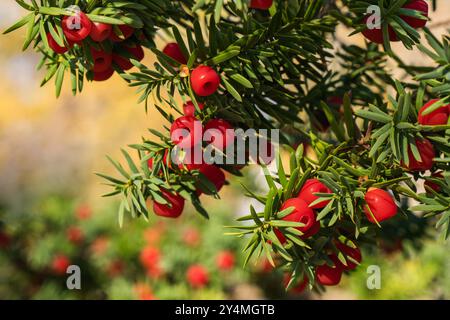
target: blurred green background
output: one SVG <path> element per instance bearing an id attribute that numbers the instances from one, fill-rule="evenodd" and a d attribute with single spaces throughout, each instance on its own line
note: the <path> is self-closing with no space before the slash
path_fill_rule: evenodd
<path id="1" fill-rule="evenodd" d="M 104 155 L 119 158 L 120 148 L 135 142 L 146 133 L 146 127 L 161 128 L 164 121 L 155 110 L 146 114 L 143 106 L 137 104 L 137 95 L 117 75 L 105 83 L 86 84 L 83 94 L 73 98 L 66 85 L 60 100 L 55 98 L 53 85 L 38 87 L 43 75 L 35 70 L 39 57 L 32 52 L 19 52 L 25 35 L 20 31 L 0 38 L 0 197 L 0 299 L 249 299 L 272 298 L 341 299 L 423 299 L 450 298 L 450 245 L 434 239 L 429 239 L 421 250 L 414 249 L 407 243 L 366 253 L 362 266 L 340 285 L 323 294 L 284 292 L 282 274 L 267 267 L 264 261 L 251 264 L 243 270 L 242 241 L 225 235 L 223 225 L 231 224 L 236 217 L 247 213 L 249 201 L 242 197 L 239 182 L 257 186 L 249 168 L 245 179 L 231 178 L 231 184 L 221 192 L 222 200 L 204 199 L 211 214 L 211 221 L 205 221 L 188 206 L 182 218 L 176 221 L 152 218 L 150 222 L 127 220 L 121 230 L 117 222 L 117 202 L 100 196 L 108 191 L 93 172 L 113 173 Z M 13 23 L 23 13 L 13 1 L 1 1 L 0 6 L 0 30 Z M 75 263 L 82 268 L 82 290 L 67 290 L 64 266 Z M 366 286 L 366 267 L 371 264 L 380 265 L 382 272 L 382 289 L 369 291 Z M 405 56 L 419 58 L 405 51 Z M 149 56 L 143 63 L 152 63 Z"/>

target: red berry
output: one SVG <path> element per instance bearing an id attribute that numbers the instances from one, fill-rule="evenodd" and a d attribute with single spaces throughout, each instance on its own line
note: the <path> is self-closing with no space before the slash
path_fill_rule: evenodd
<path id="1" fill-rule="evenodd" d="M 316 179 L 308 179 L 303 186 L 298 196 L 299 198 L 303 200 L 309 205 L 313 202 L 319 198 L 319 197 L 313 194 L 318 193 L 333 193 L 330 189 L 318 180 Z M 310 207 L 313 209 L 318 209 L 323 208 L 332 200 L 324 200 Z"/>
<path id="2" fill-rule="evenodd" d="M 112 30 L 112 25 L 98 22 L 93 22 L 90 34 L 89 34 L 92 40 L 96 42 L 102 42 L 110 37 Z"/>
<path id="3" fill-rule="evenodd" d="M 259 266 L 260 271 L 263 273 L 270 273 L 274 271 L 274 267 L 266 257 L 261 263 Z"/>
<path id="4" fill-rule="evenodd" d="M 194 288 L 202 288 L 206 286 L 209 282 L 209 275 L 207 271 L 203 266 L 199 265 L 191 265 L 187 271 L 186 277 L 189 284 Z"/>
<path id="5" fill-rule="evenodd" d="M 416 160 L 412 152 L 410 147 L 408 147 L 408 151 L 409 165 L 407 165 L 402 161 L 401 165 L 412 171 L 423 171 L 430 170 L 433 166 L 434 161 L 432 160 L 435 156 L 435 152 L 434 148 L 432 144 L 429 140 L 425 139 L 419 140 L 421 139 L 416 139 L 415 143 L 419 152 L 421 160 L 420 161 Z"/>
<path id="6" fill-rule="evenodd" d="M 234 266 L 235 262 L 235 257 L 233 252 L 229 251 L 223 251 L 218 254 L 216 258 L 216 262 L 217 266 L 220 270 L 225 271 L 231 270 Z"/>
<path id="7" fill-rule="evenodd" d="M 362 31 L 362 34 L 369 40 L 375 43 L 382 44 L 383 44 L 383 37 L 382 28 L 378 29 L 374 28 L 376 29 L 366 29 Z M 388 28 L 389 40 L 392 41 L 399 41 L 399 40 L 393 28 L 389 25 Z M 366 16 L 363 21 L 365 25 L 367 22 L 369 17 L 367 16 Z"/>
<path id="8" fill-rule="evenodd" d="M 448 123 L 448 119 L 450 115 L 450 104 L 442 106 L 437 109 L 426 115 L 423 115 L 423 112 L 440 100 L 438 99 L 433 99 L 423 106 L 420 110 L 418 116 L 418 122 L 423 125 L 445 125 Z"/>
<path id="9" fill-rule="evenodd" d="M 80 228 L 76 227 L 70 227 L 67 231 L 67 237 L 69 241 L 75 244 L 78 244 L 82 242 L 84 238 L 84 236 L 83 232 Z"/>
<path id="10" fill-rule="evenodd" d="M 194 247 L 200 244 L 201 236 L 198 230 L 194 228 L 188 228 L 183 234 L 183 241 L 186 245 Z"/>
<path id="11" fill-rule="evenodd" d="M 360 249 L 356 247 L 357 248 L 353 248 L 346 245 L 340 242 L 335 242 L 336 246 L 340 252 L 341 251 L 346 257 L 351 257 L 351 258 L 359 263 L 361 263 L 362 259 L 362 255 Z M 342 264 L 343 269 L 348 270 L 353 270 L 359 265 L 354 262 L 346 258 L 347 264 L 347 266 L 346 266 Z"/>
<path id="12" fill-rule="evenodd" d="M 162 195 L 165 200 L 169 203 L 167 204 L 161 204 L 155 201 L 153 203 L 153 210 L 156 215 L 169 218 L 178 218 L 182 214 L 184 207 L 185 201 L 183 197 L 178 194 L 174 194 L 164 189 L 161 189 Z"/>
<path id="13" fill-rule="evenodd" d="M 65 16 L 62 21 L 62 28 L 64 33 L 66 37 L 69 41 L 79 42 L 83 40 L 90 34 L 92 27 L 92 23 L 84 12 L 78 12 L 71 16 Z"/>
<path id="14" fill-rule="evenodd" d="M 113 60 L 119 67 L 121 70 L 126 71 L 132 69 L 134 66 L 128 58 L 120 55 L 116 53 L 113 53 Z M 138 61 L 142 61 L 144 59 L 145 55 L 143 48 L 139 45 L 137 45 L 133 47 L 124 46 L 124 49 L 129 52 L 133 59 Z"/>
<path id="15" fill-rule="evenodd" d="M 94 75 L 93 80 L 96 81 L 105 81 L 112 77 L 114 73 L 114 69 L 110 68 L 105 71 L 101 72 L 94 72 Z"/>
<path id="16" fill-rule="evenodd" d="M 95 73 L 101 73 L 106 71 L 110 69 L 111 68 L 112 60 L 112 54 L 106 52 L 102 50 L 97 50 L 92 48 L 91 51 L 92 57 L 94 62 L 93 65 L 92 71 Z"/>
<path id="17" fill-rule="evenodd" d="M 306 239 L 307 239 L 317 234 L 320 230 L 321 226 L 319 221 L 316 221 L 312 227 L 308 230 L 304 232 L 304 234 L 299 238 Z"/>
<path id="18" fill-rule="evenodd" d="M 235 136 L 233 128 L 230 123 L 223 119 L 212 119 L 205 124 L 204 131 L 204 135 L 207 142 L 216 148 L 220 150 L 225 150 L 229 144 L 233 144 Z M 210 131 L 207 133 L 208 129 Z"/>
<path id="19" fill-rule="evenodd" d="M 182 64 L 187 64 L 187 60 L 185 56 L 183 54 L 178 44 L 176 43 L 170 43 L 166 45 L 163 50 L 163 53 Z"/>
<path id="20" fill-rule="evenodd" d="M 424 16 L 428 17 L 428 4 L 423 0 L 413 0 L 401 7 L 405 9 L 410 9 L 420 11 Z M 367 29 L 361 32 L 366 38 L 375 43 L 382 44 L 383 40 L 382 29 Z M 424 20 L 404 15 L 399 15 L 403 20 L 412 27 L 416 29 L 421 28 L 425 26 L 428 20 Z M 389 24 L 388 28 L 389 40 L 392 41 L 398 41 L 400 40 L 392 27 Z M 362 22 L 366 23 L 369 18 L 367 15 Z"/>
<path id="21" fill-rule="evenodd" d="M 52 262 L 51 267 L 54 273 L 60 275 L 65 274 L 67 269 L 70 265 L 71 263 L 69 259 L 69 258 L 64 255 L 58 255 L 56 256 L 55 256 Z"/>
<path id="22" fill-rule="evenodd" d="M 437 192 L 440 192 L 441 190 L 441 186 L 431 181 L 428 181 L 428 180 L 424 182 L 424 186 L 427 186 Z M 431 177 L 436 179 L 443 178 L 443 176 L 442 172 L 435 172 L 437 173 L 433 173 Z"/>
<path id="23" fill-rule="evenodd" d="M 224 185 L 226 180 L 225 175 L 222 170 L 218 167 L 214 165 L 208 164 L 204 164 L 204 165 L 200 167 L 199 172 L 203 174 L 209 181 L 213 183 L 218 193 L 221 190 Z M 200 195 L 203 190 L 198 189 L 197 191 L 197 195 Z"/>
<path id="24" fill-rule="evenodd" d="M 185 149 L 191 148 L 201 143 L 202 141 L 202 129 L 201 122 L 195 118 L 191 116 L 182 116 L 174 121 L 171 127 L 171 139 L 173 143 Z"/>
<path id="25" fill-rule="evenodd" d="M 269 9 L 272 5 L 273 4 L 273 0 L 251 0 L 250 5 L 249 7 L 255 9 L 265 10 Z"/>
<path id="26" fill-rule="evenodd" d="M 325 264 L 325 265 L 318 266 L 316 269 L 316 281 L 320 284 L 326 286 L 333 286 L 338 285 L 341 279 L 343 270 L 342 269 L 339 265 L 335 265 L 334 267 L 331 267 Z"/>
<path id="27" fill-rule="evenodd" d="M 289 291 L 289 292 L 293 293 L 298 294 L 302 293 L 306 288 L 309 282 L 309 280 L 307 276 L 305 275 L 303 279 L 298 283 L 293 286 Z M 283 280 L 284 286 L 287 287 L 289 283 L 291 278 L 289 274 L 285 274 Z"/>
<path id="28" fill-rule="evenodd" d="M 139 45 L 135 45 L 134 47 L 128 47 L 126 48 L 131 54 L 134 60 L 141 61 L 144 59 L 145 55 L 143 48 Z"/>
<path id="29" fill-rule="evenodd" d="M 185 116 L 189 116 L 194 117 L 196 112 L 196 109 L 194 104 L 192 101 L 188 101 L 187 103 L 183 105 L 183 112 Z M 203 110 L 204 108 L 204 104 L 202 103 L 198 103 L 198 106 L 200 110 Z"/>
<path id="30" fill-rule="evenodd" d="M 423 0 L 413 0 L 408 3 L 401 8 L 408 9 L 419 11 L 426 17 L 428 17 L 428 12 L 429 10 L 427 2 Z M 422 19 L 412 17 L 403 15 L 399 16 L 408 24 L 415 29 L 422 28 L 426 25 L 427 21 Z"/>
<path id="31" fill-rule="evenodd" d="M 94 240 L 90 246 L 90 249 L 95 255 L 100 256 L 104 254 L 108 249 L 110 245 L 110 239 L 105 236 L 99 236 Z"/>
<path id="32" fill-rule="evenodd" d="M 389 193 L 384 190 L 376 188 L 372 188 L 365 194 L 365 201 L 367 204 L 364 208 L 365 215 L 371 223 L 375 223 L 375 221 L 370 213 L 368 209 L 369 207 L 377 222 L 381 222 L 390 218 L 396 215 L 398 209 L 392 197 Z"/>
<path id="33" fill-rule="evenodd" d="M 215 93 L 219 87 L 220 83 L 220 78 L 216 71 L 209 66 L 201 65 L 193 70 L 190 77 L 191 81 L 192 88 L 198 96 L 209 96 Z"/>
<path id="34" fill-rule="evenodd" d="M 81 205 L 80 205 L 76 208 L 76 212 L 75 214 L 77 218 L 81 220 L 85 220 L 89 219 L 92 215 L 92 210 L 89 205 L 83 204 Z"/>
<path id="35" fill-rule="evenodd" d="M 152 268 L 158 265 L 160 261 L 161 255 L 159 249 L 149 246 L 143 249 L 140 254 L 140 261 L 143 266 L 147 269 Z"/>
<path id="36" fill-rule="evenodd" d="M 113 29 L 109 38 L 114 42 L 121 42 L 129 38 L 133 35 L 135 29 L 127 25 L 119 25 L 118 27 L 122 34 L 123 35 L 118 36 L 115 32 L 115 30 Z"/>
<path id="37" fill-rule="evenodd" d="M 58 54 L 62 54 L 66 53 L 69 49 L 68 47 L 61 47 L 56 41 L 53 37 L 49 31 L 47 34 L 47 39 L 49 46 L 54 52 Z"/>
<path id="38" fill-rule="evenodd" d="M 294 206 L 294 210 L 288 215 L 281 219 L 285 221 L 299 222 L 304 224 L 304 226 L 295 228 L 304 233 L 313 228 L 316 222 L 316 216 L 313 210 L 309 208 L 307 203 L 303 200 L 299 198 L 291 198 L 284 202 L 281 207 L 279 211 L 281 211 Z M 282 233 L 279 230 L 275 229 L 275 233 L 280 241 L 281 243 L 285 243 L 286 239 Z"/>

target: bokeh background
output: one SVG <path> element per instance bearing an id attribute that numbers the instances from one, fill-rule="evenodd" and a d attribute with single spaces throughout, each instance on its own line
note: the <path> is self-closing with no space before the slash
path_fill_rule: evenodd
<path id="1" fill-rule="evenodd" d="M 271 270 L 264 261 L 253 263 L 243 270 L 242 241 L 225 235 L 223 225 L 232 224 L 234 217 L 248 213 L 249 200 L 242 197 L 239 183 L 256 186 L 252 168 L 246 170 L 246 178 L 230 178 L 231 184 L 221 192 L 222 200 L 205 200 L 211 214 L 211 221 L 205 221 L 189 207 L 180 220 L 171 221 L 152 218 L 150 222 L 128 219 L 121 230 L 117 224 L 118 203 L 113 199 L 100 197 L 108 191 L 94 172 L 113 173 L 105 155 L 120 159 L 120 148 L 137 141 L 147 134 L 147 128 L 161 128 L 165 123 L 155 110 L 145 113 L 143 105 L 138 105 L 136 92 L 117 76 L 107 82 L 87 84 L 82 94 L 74 98 L 66 85 L 60 98 L 56 100 L 53 84 L 39 88 L 43 74 L 35 70 L 39 56 L 32 51 L 20 52 L 25 34 L 20 30 L 0 38 L 0 299 L 242 299 L 276 298 L 335 299 L 422 299 L 450 298 L 450 246 L 431 237 L 419 251 L 405 242 L 365 254 L 364 264 L 338 287 L 328 290 L 325 294 L 285 292 L 282 286 L 283 274 Z M 12 1 L 0 1 L 0 29 L 3 30 L 21 16 L 21 9 Z M 67 264 L 78 264 L 82 271 L 82 289 L 71 291 L 66 288 L 66 273 L 62 272 Z M 382 289 L 369 291 L 366 286 L 366 267 L 371 264 L 380 265 L 382 272 Z M 450 4 L 443 3 L 439 12 L 432 14 L 435 34 L 447 32 Z M 398 46 L 393 50 L 398 50 L 406 60 L 412 63 L 423 63 L 427 59 L 416 51 L 409 52 Z M 362 44 L 362 39 L 354 35 L 349 41 Z M 348 31 L 343 29 L 339 34 L 340 39 L 347 37 Z M 149 53 L 144 63 L 152 64 Z M 161 36 L 159 43 L 162 47 L 165 39 Z"/>

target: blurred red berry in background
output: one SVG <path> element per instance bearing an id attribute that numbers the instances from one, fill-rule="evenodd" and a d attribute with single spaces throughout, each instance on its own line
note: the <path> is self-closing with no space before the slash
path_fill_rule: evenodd
<path id="1" fill-rule="evenodd" d="M 155 266 L 159 264 L 161 256 L 159 249 L 154 247 L 148 246 L 141 251 L 140 256 L 140 261 L 142 265 L 146 268 L 150 268 Z"/>
<path id="2" fill-rule="evenodd" d="M 206 286 L 209 282 L 209 276 L 208 272 L 204 266 L 200 265 L 193 265 L 188 268 L 186 275 L 187 280 L 191 287 L 196 288 L 202 288 Z"/>
<path id="3" fill-rule="evenodd" d="M 194 247 L 199 245 L 200 244 L 201 236 L 198 230 L 192 227 L 185 230 L 182 237 L 184 243 L 189 246 Z"/>
<path id="4" fill-rule="evenodd" d="M 81 220 L 86 220 L 92 217 L 92 210 L 90 206 L 86 204 L 82 204 L 77 207 L 75 211 L 76 217 Z"/>
<path id="5" fill-rule="evenodd" d="M 58 275 L 62 275 L 67 273 L 66 272 L 67 269 L 70 265 L 71 264 L 69 259 L 67 256 L 60 254 L 54 257 L 51 263 L 51 268 L 54 273 Z"/>
<path id="6" fill-rule="evenodd" d="M 78 244 L 82 242 L 84 239 L 84 234 L 82 230 L 78 227 L 74 226 L 70 226 L 72 227 L 69 227 L 66 233 L 67 237 L 68 240 L 74 244 Z"/>
<path id="7" fill-rule="evenodd" d="M 110 241 L 107 237 L 103 236 L 99 236 L 99 237 L 95 239 L 92 243 L 90 247 L 90 250 L 94 255 L 99 256 L 104 254 L 107 250 L 109 246 Z"/>
<path id="8" fill-rule="evenodd" d="M 216 258 L 216 264 L 219 269 L 223 271 L 228 271 L 232 269 L 234 267 L 235 263 L 235 256 L 233 252 L 229 251 L 220 251 Z"/>

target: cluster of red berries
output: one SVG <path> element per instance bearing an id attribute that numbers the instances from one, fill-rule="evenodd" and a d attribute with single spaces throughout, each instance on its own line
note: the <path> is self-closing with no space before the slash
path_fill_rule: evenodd
<path id="1" fill-rule="evenodd" d="M 411 148 L 408 149 L 409 164 L 402 162 L 402 165 L 407 169 L 411 171 L 422 171 L 431 170 L 434 164 L 434 159 L 436 156 L 435 150 L 432 143 L 427 138 L 417 139 L 415 141 L 420 156 L 420 160 L 415 158 Z M 440 100 L 434 99 L 427 103 L 419 110 L 418 119 L 418 123 L 422 125 L 447 125 L 450 114 L 450 105 L 444 105 L 440 106 L 435 110 L 427 114 L 424 114 L 427 109 L 432 107 Z"/>
<path id="2" fill-rule="evenodd" d="M 145 247 L 141 250 L 139 258 L 141 264 L 147 272 L 148 276 L 154 279 L 157 279 L 164 275 L 164 271 L 161 265 L 162 257 L 161 251 L 157 246 L 162 233 L 160 228 L 156 229 L 152 228 L 145 231 L 144 236 L 147 243 Z M 196 289 L 205 287 L 209 282 L 209 273 L 206 267 L 200 264 L 193 264 L 186 271 L 186 279 L 190 286 Z M 215 257 L 215 263 L 218 270 L 223 272 L 227 272 L 234 268 L 235 264 L 235 254 L 229 250 L 220 250 Z M 194 228 L 187 228 L 185 233 L 181 235 L 181 239 L 186 245 L 193 246 L 198 245 L 201 240 L 201 236 L 198 230 Z M 150 231 L 152 231 L 151 237 L 150 235 Z M 154 230 L 157 234 L 153 233 Z"/>
<path id="3" fill-rule="evenodd" d="M 316 214 L 313 209 L 322 209 L 332 200 L 326 199 L 321 200 L 316 194 L 332 194 L 331 190 L 317 179 L 308 179 L 297 196 L 286 201 L 281 206 L 280 211 L 293 207 L 293 211 L 281 219 L 286 221 L 299 222 L 304 225 L 296 228 L 303 233 L 302 239 L 310 238 L 319 232 L 321 227 L 320 222 L 316 220 Z M 329 286 L 338 284 L 344 271 L 349 270 L 353 270 L 360 263 L 362 258 L 360 249 L 335 241 L 335 247 L 351 260 L 346 259 L 346 263 L 341 262 L 335 254 L 328 255 L 330 259 L 333 263 L 333 267 L 327 264 L 321 265 L 316 268 L 316 281 L 320 284 Z M 364 211 L 368 220 L 372 223 L 377 223 L 395 216 L 397 212 L 397 207 L 391 195 L 386 191 L 374 188 L 370 188 L 365 196 L 365 202 Z M 303 291 L 309 280 L 305 277 L 295 288 L 295 292 L 299 292 Z M 280 242 L 284 244 L 287 241 L 281 230 L 275 229 L 275 233 Z"/>
<path id="4" fill-rule="evenodd" d="M 187 270 L 186 275 L 186 279 L 190 286 L 195 289 L 199 289 L 204 287 L 208 285 L 210 281 L 210 276 L 208 270 L 203 265 L 199 264 L 195 264 L 190 266 Z M 219 270 L 225 272 L 230 271 L 234 267 L 235 263 L 235 257 L 233 252 L 225 250 L 218 253 L 216 257 L 216 265 Z"/>
<path id="5" fill-rule="evenodd" d="M 316 202 L 320 198 L 314 194 L 319 193 L 332 193 L 332 191 L 317 179 L 308 179 L 305 183 L 297 197 L 289 199 L 281 205 L 280 212 L 294 206 L 294 210 L 290 214 L 282 218 L 281 220 L 304 223 L 303 227 L 296 228 L 304 234 L 300 238 L 305 239 L 312 237 L 320 231 L 320 222 L 316 220 L 316 214 L 313 209 L 322 209 L 331 201 L 326 199 Z M 387 191 L 376 188 L 370 188 L 365 195 L 365 202 L 364 211 L 368 219 L 372 223 L 381 222 L 390 218 L 397 214 L 397 206 L 391 195 Z M 285 243 L 286 239 L 282 233 L 276 229 L 275 232 L 281 243 Z"/>
<path id="6" fill-rule="evenodd" d="M 444 125 L 448 124 L 450 113 L 450 104 L 446 105 L 442 105 L 427 114 L 424 114 L 426 110 L 438 103 L 439 99 L 432 99 L 419 110 L 418 117 L 418 123 L 422 125 Z M 422 171 L 431 169 L 433 165 L 433 159 L 435 155 L 433 146 L 429 140 L 425 139 L 416 142 L 421 158 L 421 161 L 417 161 L 413 156 L 410 149 L 408 154 L 410 161 L 408 168 L 411 170 L 415 170 Z M 425 185 L 439 193 L 441 187 L 437 184 L 427 180 Z M 435 172 L 430 176 L 437 179 L 443 178 L 442 172 Z"/>
<path id="7" fill-rule="evenodd" d="M 412 0 L 405 4 L 402 8 L 405 9 L 415 10 L 420 12 L 426 17 L 428 17 L 428 10 L 429 10 L 427 2 L 424 0 Z M 383 35 L 381 27 L 380 29 L 365 29 L 362 33 L 365 37 L 371 41 L 379 44 L 383 44 Z M 401 15 L 400 16 L 401 19 L 410 26 L 415 29 L 423 28 L 426 24 L 427 20 L 417 18 L 409 16 Z M 389 24 L 388 28 L 389 40 L 394 42 L 400 40 L 392 27 Z M 367 23 L 369 16 L 366 16 L 362 22 Z"/>
<path id="8" fill-rule="evenodd" d="M 201 65 L 192 70 L 190 76 L 191 86 L 196 95 L 202 97 L 206 97 L 211 95 L 215 93 L 218 89 L 220 85 L 220 77 L 214 69 L 208 66 Z M 177 43 L 168 43 L 163 50 L 163 53 L 170 57 L 184 66 L 187 62 L 187 59 L 184 55 L 182 51 Z"/>
<path id="9" fill-rule="evenodd" d="M 133 36 L 135 30 L 131 27 L 127 25 L 119 25 L 117 30 L 120 30 L 120 36 L 114 31 L 113 26 L 109 24 L 91 21 L 84 12 L 78 12 L 70 16 L 65 16 L 62 20 L 62 28 L 66 41 L 66 45 L 62 46 L 56 41 L 50 32 L 47 33 L 48 44 L 53 51 L 59 54 L 64 54 L 76 44 L 79 45 L 89 37 L 94 42 L 98 44 L 90 48 L 90 53 L 93 59 L 93 63 L 90 70 L 93 72 L 93 80 L 98 81 L 103 81 L 109 79 L 114 73 L 113 63 L 117 65 L 121 70 L 126 71 L 132 68 L 133 64 L 130 62 L 130 58 L 140 61 L 144 58 L 144 50 L 138 43 L 123 42 Z M 102 46 L 102 43 L 107 41 L 112 43 L 112 51 L 103 49 L 109 46 Z"/>
<path id="10" fill-rule="evenodd" d="M 202 144 L 204 137 L 206 142 L 218 150 L 225 151 L 228 145 L 234 142 L 235 135 L 234 137 L 233 126 L 228 121 L 219 118 L 211 119 L 202 126 L 201 121 L 196 118 L 196 111 L 193 102 L 187 102 L 183 107 L 184 115 L 176 119 L 171 126 L 171 139 L 174 144 L 187 150 L 188 158 L 186 164 L 191 165 L 194 155 L 190 150 L 194 151 L 193 148 Z M 200 103 L 198 105 L 200 110 L 204 110 L 204 104 Z M 209 130 L 210 135 L 205 135 L 203 134 Z"/>
<path id="11" fill-rule="evenodd" d="M 75 245 L 78 245 L 82 243 L 85 239 L 85 235 L 83 231 L 79 226 L 73 225 L 66 230 L 66 236 L 68 241 Z M 77 207 L 75 211 L 75 217 L 79 220 L 86 220 L 90 219 L 92 215 L 92 211 L 91 207 L 85 204 L 82 204 Z"/>
<path id="12" fill-rule="evenodd" d="M 333 253 L 328 256 L 333 263 L 333 265 L 324 264 L 316 267 L 316 273 L 315 271 L 316 281 L 320 284 L 326 286 L 333 286 L 339 284 L 342 278 L 342 274 L 346 271 L 354 270 L 362 261 L 362 256 L 361 252 L 359 248 L 355 246 L 350 246 L 345 244 L 335 240 L 335 245 L 337 249 L 345 255 L 346 264 L 340 261 L 337 255 Z"/>
<path id="13" fill-rule="evenodd" d="M 391 195 L 387 192 L 383 190 L 374 188 L 370 188 L 364 197 L 367 204 L 364 208 L 365 213 L 369 221 L 373 223 L 384 221 L 396 215 L 398 209 Z M 402 166 L 411 171 L 422 171 L 431 170 L 434 164 L 434 159 L 436 155 L 433 145 L 428 139 L 422 138 L 415 141 L 420 156 L 420 160 L 415 158 L 411 148 L 408 149 L 408 153 L 409 163 L 401 162 Z M 418 119 L 419 124 L 424 125 L 447 125 L 450 114 L 450 105 L 443 105 L 432 111 L 427 114 L 425 111 L 440 100 L 434 99 L 427 103 L 419 110 Z M 437 191 L 441 190 L 439 185 L 430 181 L 426 181 L 425 185 Z M 442 172 L 436 172 L 432 173 L 432 178 L 442 178 Z"/>
<path id="14" fill-rule="evenodd" d="M 326 286 L 334 286 L 339 284 L 344 272 L 354 270 L 362 261 L 362 254 L 359 248 L 353 244 L 345 244 L 339 241 L 334 241 L 334 244 L 337 250 L 341 252 L 345 257 L 345 263 L 341 261 L 335 253 L 328 254 L 329 259 L 333 265 L 325 264 L 317 266 L 315 270 L 315 280 L 318 284 Z M 302 293 L 305 290 L 309 283 L 309 278 L 305 275 L 302 280 L 293 286 L 290 290 L 291 293 L 298 294 Z M 285 274 L 283 281 L 286 288 L 291 279 L 289 274 Z"/>
<path id="15" fill-rule="evenodd" d="M 296 197 L 289 199 L 282 204 L 280 211 L 293 207 L 295 208 L 290 214 L 282 218 L 282 220 L 303 223 L 304 226 L 295 228 L 304 234 L 300 238 L 305 239 L 312 237 L 320 231 L 320 222 L 316 220 L 316 214 L 313 210 L 324 208 L 331 200 L 324 200 L 316 202 L 320 198 L 314 194 L 319 193 L 327 193 L 332 194 L 331 190 L 317 179 L 308 179 Z M 275 233 L 281 243 L 285 243 L 286 239 L 282 233 L 279 230 L 275 229 Z"/>
<path id="16" fill-rule="evenodd" d="M 203 130 L 215 129 L 223 139 L 215 139 L 215 134 L 208 142 L 219 150 L 224 150 L 228 144 L 234 140 L 234 136 L 227 130 L 233 128 L 225 119 L 212 119 L 202 126 L 200 121 L 196 117 L 196 109 L 193 102 L 188 102 L 183 106 L 184 116 L 180 117 L 173 122 L 171 126 L 171 138 L 173 143 L 187 151 L 187 153 L 184 158 L 178 165 L 179 169 L 188 171 L 197 170 L 213 183 L 217 191 L 220 191 L 225 182 L 225 175 L 221 169 L 214 165 L 204 163 L 202 158 L 199 165 L 195 162 L 193 149 L 202 143 L 203 139 Z M 209 96 L 215 93 L 218 89 L 220 85 L 220 78 L 216 71 L 208 66 L 200 65 L 191 72 L 190 76 L 191 86 L 196 95 L 203 97 Z M 164 197 L 168 203 L 167 204 L 153 203 L 153 210 L 156 215 L 173 218 L 179 217 L 183 212 L 185 200 L 178 194 L 174 194 L 166 190 L 161 190 Z M 162 52 L 182 65 L 187 64 L 187 57 L 185 56 L 177 43 L 168 43 Z M 172 165 L 167 149 L 163 157 L 163 163 L 170 169 Z M 200 186 L 197 190 L 197 196 L 204 192 Z M 153 166 L 153 159 L 149 159 L 148 164 L 151 169 Z M 197 123 L 202 130 L 197 133 L 195 129 Z M 199 110 L 203 110 L 204 104 L 198 103 Z"/>
<path id="17" fill-rule="evenodd" d="M 213 184 L 218 193 L 225 183 L 226 178 L 224 173 L 217 165 L 205 163 L 203 157 L 196 162 L 194 153 L 197 149 L 201 153 L 202 149 L 197 147 L 203 143 L 203 131 L 214 130 L 214 133 L 209 140 L 205 142 L 211 145 L 218 150 L 225 150 L 228 145 L 234 141 L 234 133 L 232 133 L 233 126 L 224 119 L 213 119 L 209 121 L 203 126 L 201 122 L 195 117 L 196 111 L 194 104 L 191 101 L 183 105 L 184 115 L 173 122 L 171 126 L 171 138 L 173 143 L 185 151 L 183 159 L 177 159 L 179 169 L 190 171 L 197 170 Z M 163 196 L 169 204 L 153 203 L 153 210 L 156 215 L 167 217 L 176 218 L 180 216 L 183 211 L 185 199 L 181 196 L 162 189 L 161 191 Z M 172 167 L 172 162 L 167 149 L 163 157 L 163 162 L 170 170 Z M 205 192 L 199 183 L 196 192 L 198 196 Z M 153 167 L 153 159 L 149 159 L 148 164 L 151 170 Z M 202 110 L 205 106 L 199 102 L 199 109 Z"/>

